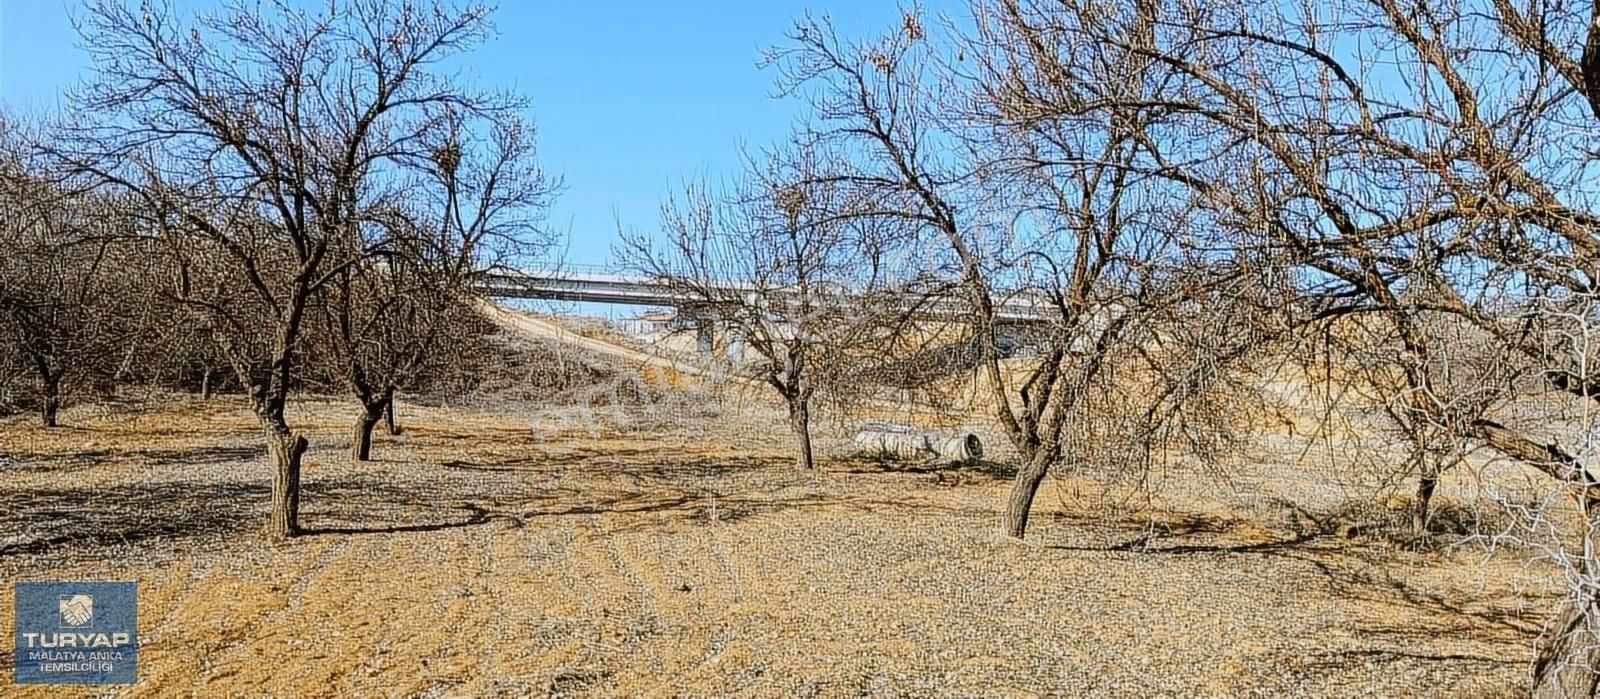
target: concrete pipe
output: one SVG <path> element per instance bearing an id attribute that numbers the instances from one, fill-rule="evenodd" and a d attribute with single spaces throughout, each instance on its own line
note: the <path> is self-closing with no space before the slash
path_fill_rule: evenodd
<path id="1" fill-rule="evenodd" d="M 872 453 L 903 458 L 919 458 L 933 456 L 949 461 L 968 462 L 980 459 L 983 454 L 980 438 L 973 434 L 950 435 L 882 430 L 863 430 L 855 436 L 854 441 L 857 446 Z"/>
<path id="2" fill-rule="evenodd" d="M 981 459 L 983 455 L 983 451 L 980 439 L 975 434 L 967 433 L 962 435 L 941 437 L 929 435 L 934 452 L 942 458 L 950 461 L 971 462 Z"/>
<path id="3" fill-rule="evenodd" d="M 915 458 L 923 455 L 923 443 L 920 435 L 904 432 L 869 430 L 860 432 L 854 438 L 855 444 L 864 451 L 877 455 L 905 458 Z"/>

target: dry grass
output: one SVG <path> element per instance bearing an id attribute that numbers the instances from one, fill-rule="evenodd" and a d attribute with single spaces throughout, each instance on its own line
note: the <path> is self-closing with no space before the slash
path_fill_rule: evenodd
<path id="1" fill-rule="evenodd" d="M 1551 602 L 1520 559 L 1470 548 L 1409 551 L 1380 540 L 1321 535 L 1293 511 L 1234 497 L 1195 474 L 1173 473 L 1173 495 L 1155 498 L 1083 475 L 1052 481 L 1041 495 L 1028 545 L 1005 542 L 993 534 L 1006 481 L 987 471 L 881 464 L 824 453 L 822 473 L 793 471 L 780 419 L 761 410 L 534 434 L 525 415 L 403 405 L 404 435 L 378 438 L 375 463 L 352 465 L 341 459 L 349 406 L 317 400 L 300 403 L 292 421 L 312 433 L 302 521 L 314 534 L 275 546 L 258 538 L 268 476 L 247 408 L 235 399 L 151 403 L 67 413 L 68 427 L 47 432 L 20 418 L 0 422 L 0 451 L 15 461 L 0 476 L 0 570 L 7 579 L 135 579 L 140 587 L 141 678 L 132 695 L 417 696 L 939 695 L 1200 696 L 1466 696 L 1510 692 L 1523 684 L 1533 638 Z M 1282 469 L 1240 479 L 1246 491 L 1270 491 Z M 74 690 L 4 687 L 6 695 L 61 696 Z M 0 590 L 0 613 L 9 625 L 11 588 Z"/>

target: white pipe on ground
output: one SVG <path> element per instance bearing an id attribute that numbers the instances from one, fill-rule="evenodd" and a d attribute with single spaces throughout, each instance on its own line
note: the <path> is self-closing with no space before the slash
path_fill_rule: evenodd
<path id="1" fill-rule="evenodd" d="M 948 461 L 971 462 L 982 458 L 983 451 L 980 439 L 975 434 L 945 435 L 885 430 L 863 430 L 855 436 L 854 441 L 857 446 L 872 453 L 903 458 L 918 458 L 932 455 Z"/>

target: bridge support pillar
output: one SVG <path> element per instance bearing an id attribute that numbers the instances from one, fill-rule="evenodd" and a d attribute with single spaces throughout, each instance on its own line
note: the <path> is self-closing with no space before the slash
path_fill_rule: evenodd
<path id="1" fill-rule="evenodd" d="M 713 357 L 715 350 L 715 321 L 704 318 L 695 320 L 697 347 L 700 357 Z"/>

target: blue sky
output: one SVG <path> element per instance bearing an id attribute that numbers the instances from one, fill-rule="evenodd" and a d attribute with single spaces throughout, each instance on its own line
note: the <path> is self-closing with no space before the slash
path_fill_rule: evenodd
<path id="1" fill-rule="evenodd" d="M 773 75 L 756 67 L 762 50 L 782 42 L 793 21 L 808 9 L 832 17 L 844 35 L 859 35 L 897 27 L 901 10 L 892 0 L 727 0 L 683 2 L 544 0 L 502 3 L 495 17 L 499 38 L 472 54 L 468 76 L 480 86 L 513 88 L 530 98 L 540 133 L 541 163 L 565 178 L 567 188 L 551 211 L 550 225 L 570 233 L 569 260 L 582 263 L 605 263 L 619 223 L 632 230 L 655 230 L 660 199 L 687 178 L 717 178 L 737 170 L 741 143 L 755 148 L 782 138 L 800 112 L 800 104 L 771 98 Z M 60 104 L 57 95 L 85 74 L 89 66 L 69 18 L 79 4 L 69 0 L 0 0 L 0 104 L 13 109 L 54 111 Z"/>

